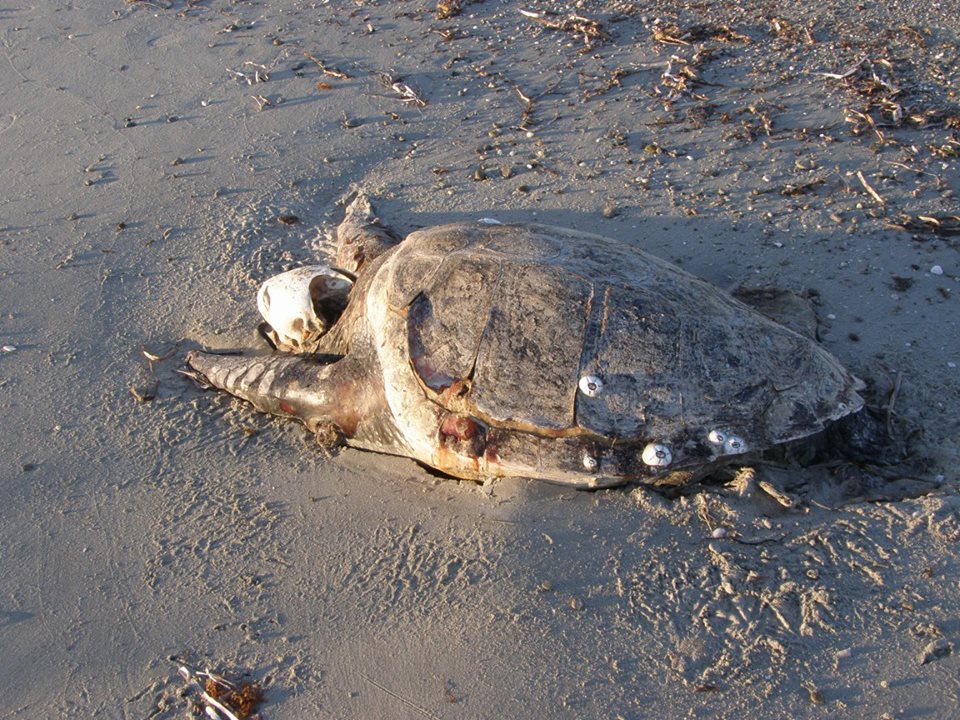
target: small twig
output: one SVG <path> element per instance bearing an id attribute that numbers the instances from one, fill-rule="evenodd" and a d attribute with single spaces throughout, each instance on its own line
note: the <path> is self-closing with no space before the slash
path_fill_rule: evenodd
<path id="1" fill-rule="evenodd" d="M 129 391 L 136 401 L 140 403 L 145 403 L 156 399 L 159 386 L 159 381 L 153 380 L 144 386 L 139 387 L 134 385 L 129 386 Z"/>
<path id="2" fill-rule="evenodd" d="M 941 236 L 949 236 L 960 235 L 960 215 L 918 215 L 914 217 L 907 215 L 902 215 L 897 218 L 897 222 L 888 223 L 888 227 L 914 233 L 923 232 L 931 232 Z"/>
<path id="3" fill-rule="evenodd" d="M 926 43 L 922 34 L 914 28 L 907 25 L 904 25 L 897 28 L 909 36 L 921 47 L 926 47 Z"/>
<path id="4" fill-rule="evenodd" d="M 523 108 L 520 121 L 517 128 L 523 131 L 529 131 L 534 124 L 533 116 L 534 108 L 534 100 L 524 94 L 517 85 L 514 85 L 514 90 L 523 105 Z"/>
<path id="5" fill-rule="evenodd" d="M 239 689 L 235 684 L 229 681 L 224 678 L 209 671 L 201 671 L 195 670 L 194 672 L 197 677 L 203 677 L 210 680 L 224 688 L 235 691 Z"/>
<path id="6" fill-rule="evenodd" d="M 458 28 L 440 28 L 432 27 L 427 30 L 437 34 L 446 42 L 449 42 L 470 37 L 467 33 L 463 32 Z"/>
<path id="7" fill-rule="evenodd" d="M 894 161 L 884 161 L 888 164 L 919 174 L 924 174 L 929 175 L 938 179 L 939 181 L 940 176 L 936 174 L 898 162 Z"/>
<path id="8" fill-rule="evenodd" d="M 178 674 L 190 685 L 199 691 L 200 696 L 203 700 L 206 703 L 222 713 L 230 720 L 241 720 L 231 710 L 207 693 L 203 686 L 194 676 L 190 669 L 185 665 L 181 665 L 178 670 Z"/>
<path id="9" fill-rule="evenodd" d="M 789 509 L 794 507 L 796 503 L 793 497 L 778 488 L 768 481 L 764 480 L 760 480 L 756 483 L 766 494 L 772 498 L 782 506 Z"/>
<path id="10" fill-rule="evenodd" d="M 378 77 L 381 83 L 387 88 L 400 95 L 402 102 L 409 103 L 421 108 L 427 106 L 427 101 L 411 87 L 398 79 L 395 79 L 387 73 L 378 73 Z"/>
<path id="11" fill-rule="evenodd" d="M 145 5 L 156 8 L 165 10 L 169 10 L 172 6 L 171 4 L 163 5 L 159 5 L 155 3 L 148 0 L 125 0 L 127 5 L 134 6 Z"/>
<path id="12" fill-rule="evenodd" d="M 866 58 L 862 58 L 845 70 L 840 73 L 820 72 L 814 72 L 812 74 L 833 79 L 842 80 L 852 76 L 858 71 L 866 60 Z"/>
<path id="13" fill-rule="evenodd" d="M 858 179 L 870 195 L 874 198 L 876 202 L 882 206 L 886 204 L 884 200 L 877 192 L 867 181 L 862 172 L 858 170 L 856 173 Z"/>
<path id="14" fill-rule="evenodd" d="M 816 178 L 805 183 L 797 184 L 787 183 L 781 188 L 780 193 L 783 196 L 794 196 L 802 194 L 813 188 L 817 187 L 825 182 L 824 178 Z"/>
<path id="15" fill-rule="evenodd" d="M 145 347 L 141 347 L 141 351 L 144 357 L 151 363 L 164 361 L 173 356 L 177 349 L 174 345 L 167 353 L 160 355 L 147 350 Z"/>
<path id="16" fill-rule="evenodd" d="M 321 60 L 317 58 L 308 52 L 304 51 L 304 57 L 316 64 L 322 73 L 338 79 L 350 79 L 350 75 L 335 68 L 329 67 Z"/>
<path id="17" fill-rule="evenodd" d="M 270 107 L 272 104 L 268 98 L 262 95 L 255 95 L 251 96 L 257 104 L 257 112 L 262 111 L 266 107 Z"/>
<path id="18" fill-rule="evenodd" d="M 732 541 L 740 544 L 754 546 L 769 543 L 780 543 L 787 537 L 785 533 L 780 535 L 775 535 L 765 538 L 758 538 L 748 539 L 735 535 L 728 537 Z"/>
<path id="19" fill-rule="evenodd" d="M 231 69 L 232 68 L 226 68 L 227 72 L 231 75 L 240 80 L 244 81 L 249 85 L 253 84 L 250 78 L 245 73 Z"/>
<path id="20" fill-rule="evenodd" d="M 866 125 L 870 127 L 876 135 L 880 144 L 886 143 L 884 135 L 871 115 L 867 113 L 851 109 L 845 110 L 845 121 L 852 124 L 851 132 L 855 135 L 859 135 L 863 130 L 863 126 Z"/>
<path id="21" fill-rule="evenodd" d="M 440 720 L 437 716 L 431 713 L 427 710 L 408 699 L 392 691 L 383 685 L 374 680 L 360 671 L 359 675 L 368 682 L 401 703 L 418 712 L 423 716 L 435 720 Z"/>

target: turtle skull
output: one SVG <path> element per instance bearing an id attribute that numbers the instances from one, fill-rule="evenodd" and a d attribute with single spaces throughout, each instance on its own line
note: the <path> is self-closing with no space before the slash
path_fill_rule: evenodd
<path id="1" fill-rule="evenodd" d="M 258 309 L 269 327 L 266 332 L 278 350 L 294 352 L 309 352 L 314 350 L 320 337 L 327 332 L 343 310 L 351 287 L 350 281 L 327 266 L 315 265 L 290 270 L 270 278 L 260 286 L 257 296 Z"/>

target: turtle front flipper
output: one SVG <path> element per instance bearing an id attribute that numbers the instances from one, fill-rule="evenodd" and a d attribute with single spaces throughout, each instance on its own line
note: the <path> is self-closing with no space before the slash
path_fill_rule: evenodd
<path id="1" fill-rule="evenodd" d="M 339 359 L 328 358 L 333 362 L 324 362 L 319 359 L 285 355 L 223 355 L 192 351 L 186 355 L 186 362 L 213 386 L 249 402 L 259 411 L 280 416 L 299 419 L 309 427 L 338 413 L 338 404 L 334 397 L 337 384 L 332 380 L 337 374 Z"/>
<path id="2" fill-rule="evenodd" d="M 191 350 L 186 357 L 187 364 L 212 386 L 251 403 L 258 411 L 302 421 L 311 432 L 328 434 L 331 424 L 346 438 L 348 444 L 383 452 L 405 453 L 405 445 L 385 402 L 381 374 L 353 357 L 270 355 L 221 355 Z"/>

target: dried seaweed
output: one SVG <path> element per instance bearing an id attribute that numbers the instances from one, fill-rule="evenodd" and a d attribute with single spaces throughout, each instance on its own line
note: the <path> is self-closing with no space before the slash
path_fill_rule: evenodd
<path id="1" fill-rule="evenodd" d="M 914 233 L 930 233 L 941 236 L 955 236 L 960 235 L 960 215 L 916 215 L 900 214 L 892 221 L 885 224 L 889 228 Z"/>
<path id="2" fill-rule="evenodd" d="M 883 128 L 897 128 L 906 126 L 918 128 L 943 125 L 949 128 L 960 127 L 960 107 L 935 107 L 926 105 L 921 102 L 909 102 L 909 93 L 895 71 L 894 63 L 887 57 L 872 58 L 862 57 L 840 72 L 820 72 L 814 74 L 839 82 L 860 104 L 845 109 L 845 119 L 851 126 L 851 133 L 855 135 L 872 132 L 881 144 L 887 141 Z"/>
<path id="3" fill-rule="evenodd" d="M 210 676 L 205 683 L 205 690 L 208 695 L 229 707 L 240 720 L 245 720 L 253 715 L 263 698 L 263 691 L 258 685 L 249 683 L 242 683 L 238 686 L 226 683 L 221 679 Z"/>
<path id="4" fill-rule="evenodd" d="M 233 682 L 208 670 L 198 670 L 185 664 L 179 664 L 178 674 L 188 685 L 189 690 L 194 694 L 189 696 L 194 713 L 198 715 L 203 714 L 214 720 L 246 720 L 253 717 L 263 698 L 263 691 L 258 684 L 247 682 Z"/>
<path id="5" fill-rule="evenodd" d="M 595 42 L 603 41 L 609 37 L 598 21 L 576 14 L 571 14 L 567 16 L 563 16 L 548 12 L 538 12 L 526 10 L 520 10 L 521 14 L 544 27 L 582 37 L 585 46 L 584 50 L 589 50 L 593 48 Z"/>
<path id="6" fill-rule="evenodd" d="M 796 184 L 794 183 L 788 183 L 783 186 L 780 191 L 780 195 L 787 197 L 804 194 L 817 187 L 825 182 L 824 178 L 816 178 L 808 182 Z"/>
<path id="7" fill-rule="evenodd" d="M 442 20 L 457 16 L 462 12 L 463 6 L 462 0 L 439 0 L 436 9 L 435 14 L 438 19 Z"/>
<path id="8" fill-rule="evenodd" d="M 797 24 L 780 17 L 774 17 L 769 19 L 770 29 L 770 33 L 778 38 L 794 42 L 802 40 L 808 44 L 813 45 L 816 41 L 808 27 L 804 26 L 798 26 Z"/>
<path id="9" fill-rule="evenodd" d="M 398 78 L 393 77 L 387 73 L 377 73 L 378 79 L 383 86 L 388 89 L 399 95 L 402 102 L 414 105 L 415 107 L 422 108 L 427 106 L 427 101 L 418 92 Z"/>
<path id="10" fill-rule="evenodd" d="M 724 43 L 748 43 L 752 42 L 750 37 L 736 31 L 724 24 L 704 24 L 696 25 L 684 30 L 674 23 L 663 23 L 655 26 L 652 32 L 652 37 L 660 43 L 674 45 L 690 45 L 708 40 L 712 40 Z"/>
<path id="11" fill-rule="evenodd" d="M 660 86 L 667 88 L 666 96 L 668 100 L 674 100 L 679 97 L 686 95 L 698 101 L 708 101 L 707 97 L 693 91 L 697 86 L 710 84 L 703 80 L 697 71 L 714 58 L 714 51 L 709 48 L 700 48 L 689 58 L 672 55 L 660 77 Z M 655 91 L 662 94 L 658 86 Z"/>

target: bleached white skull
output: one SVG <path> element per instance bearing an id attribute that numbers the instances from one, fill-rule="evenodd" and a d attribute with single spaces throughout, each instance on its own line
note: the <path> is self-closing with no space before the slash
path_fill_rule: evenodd
<path id="1" fill-rule="evenodd" d="M 272 277 L 262 283 L 257 294 L 258 309 L 269 327 L 266 332 L 278 350 L 301 353 L 313 351 L 319 338 L 329 330 L 342 311 L 352 285 L 346 277 L 325 265 L 314 265 L 294 269 Z"/>

